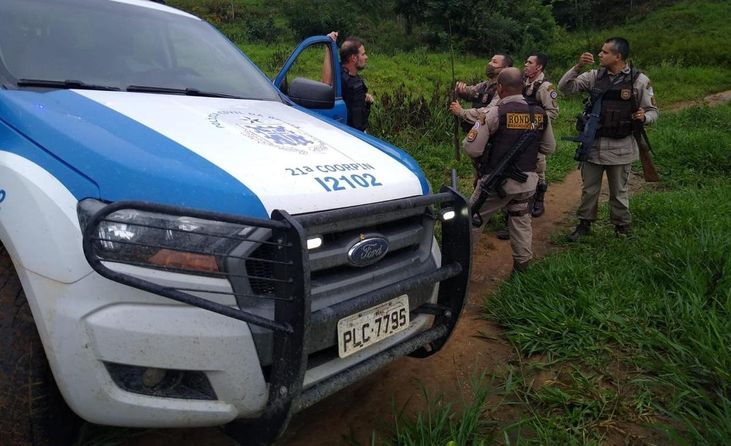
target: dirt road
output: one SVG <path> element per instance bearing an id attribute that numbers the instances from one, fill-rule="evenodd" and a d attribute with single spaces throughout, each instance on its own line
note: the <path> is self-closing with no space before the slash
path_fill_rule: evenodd
<path id="1" fill-rule="evenodd" d="M 345 438 L 357 440 L 366 445 L 372 431 L 380 426 L 389 426 L 393 399 L 397 407 L 401 407 L 408 402 L 408 410 L 414 410 L 423 405 L 419 383 L 433 394 L 442 393 L 447 401 L 459 401 L 463 397 L 470 397 L 471 391 L 468 385 L 472 376 L 485 370 L 489 373 L 507 363 L 515 353 L 501 336 L 499 327 L 482 319 L 481 310 L 484 297 L 510 274 L 512 266 L 511 248 L 508 241 L 499 240 L 491 233 L 483 233 L 474 245 L 473 264 L 468 300 L 459 323 L 445 349 L 426 360 L 405 358 L 395 362 L 361 382 L 336 394 L 294 417 L 287 431 L 277 444 L 290 446 L 341 445 L 345 443 Z M 551 248 L 550 238 L 560 227 L 569 225 L 567 215 L 578 203 L 580 196 L 580 177 L 577 170 L 567 176 L 562 183 L 551 184 L 546 196 L 546 213 L 534 221 L 534 251 L 537 257 L 545 255 Z"/>

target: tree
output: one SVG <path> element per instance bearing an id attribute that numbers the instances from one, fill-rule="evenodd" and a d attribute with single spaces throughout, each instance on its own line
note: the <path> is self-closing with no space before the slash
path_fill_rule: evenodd
<path id="1" fill-rule="evenodd" d="M 428 25 L 431 30 L 440 36 L 438 40 L 447 41 L 444 37 L 451 27 L 453 37 L 463 49 L 474 53 L 487 54 L 498 52 L 516 53 L 529 51 L 535 48 L 546 48 L 550 43 L 557 28 L 551 12 L 551 6 L 543 4 L 541 0 L 495 0 L 489 3 L 482 0 L 422 0 L 417 10 L 397 0 L 397 12 L 405 15 L 410 13 L 409 20 L 420 20 Z"/>

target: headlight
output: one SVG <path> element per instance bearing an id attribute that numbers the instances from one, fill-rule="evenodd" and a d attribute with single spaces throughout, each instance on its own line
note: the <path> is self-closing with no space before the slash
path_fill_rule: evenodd
<path id="1" fill-rule="evenodd" d="M 119 262 L 139 266 L 149 266 L 183 273 L 215 273 L 221 271 L 227 256 L 234 248 L 243 242 L 253 229 L 249 226 L 212 220 L 131 209 L 120 209 L 109 214 L 98 222 L 92 240 L 97 256 L 104 261 Z M 94 214 L 106 204 L 89 199 L 80 202 L 78 209 L 81 226 L 83 230 Z"/>

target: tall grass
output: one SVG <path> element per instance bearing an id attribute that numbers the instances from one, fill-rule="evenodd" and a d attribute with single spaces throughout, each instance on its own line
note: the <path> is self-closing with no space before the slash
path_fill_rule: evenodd
<path id="1" fill-rule="evenodd" d="M 544 354 L 583 373 L 594 371 L 595 383 L 589 385 L 575 373 L 537 391 L 524 389 L 520 398 L 535 408 L 525 421 L 535 431 L 525 441 L 538 443 L 569 432 L 570 443 L 596 442 L 606 438 L 609 424 L 643 421 L 647 424 L 655 423 L 671 434 L 664 440 L 713 445 L 725 444 L 731 436 L 731 258 L 731 201 L 731 185 L 725 177 L 731 170 L 731 127 L 731 105 L 716 109 L 699 108 L 664 117 L 655 132 L 657 157 L 667 172 L 663 189 L 637 195 L 631 200 L 636 230 L 634 240 L 615 239 L 609 225 L 603 225 L 583 243 L 540 263 L 531 273 L 506 283 L 485 305 L 486 314 L 505 326 L 507 336 L 524 355 Z M 609 395 L 623 411 L 614 411 L 611 419 L 577 428 L 573 415 L 584 404 L 603 406 L 608 383 L 642 382 L 643 386 L 628 385 L 621 397 Z M 572 392 L 583 396 L 583 403 L 575 401 Z"/>
<path id="2" fill-rule="evenodd" d="M 372 443 L 395 444 L 405 446 L 431 446 L 435 445 L 452 446 L 486 446 L 494 443 L 496 423 L 489 420 L 491 410 L 486 403 L 494 392 L 494 378 L 483 373 L 472 379 L 471 386 L 473 396 L 470 401 L 463 402 L 461 409 L 456 408 L 454 402 L 445 401 L 443 395 L 432 395 L 428 389 L 421 387 L 422 395 L 428 409 L 412 417 L 405 414 L 404 408 L 398 409 L 394 407 L 394 427 L 389 437 L 380 440 L 374 435 Z"/>
<path id="3" fill-rule="evenodd" d="M 616 239 L 611 225 L 601 220 L 585 240 L 539 262 L 532 270 L 503 284 L 485 303 L 485 315 L 503 325 L 507 336 L 524 359 L 508 367 L 509 372 L 495 381 L 506 399 L 482 408 L 497 413 L 509 407 L 520 412 L 513 422 L 505 422 L 460 444 L 474 444 L 479 438 L 491 444 L 499 439 L 503 444 L 536 445 L 559 444 L 575 445 L 628 444 L 681 444 L 714 445 L 728 444 L 731 433 L 731 261 L 731 184 L 726 177 L 731 170 L 731 105 L 715 108 L 695 108 L 664 115 L 652 133 L 655 146 L 655 159 L 664 175 L 662 185 L 631 197 L 636 235 L 631 239 Z M 457 423 L 466 428 L 472 425 L 477 407 L 470 406 L 457 415 L 450 403 L 438 400 L 429 411 L 406 420 L 396 417 L 398 435 L 388 438 L 383 444 L 446 444 L 445 426 Z M 533 377 L 540 371 L 553 371 L 552 378 L 537 384 Z M 607 206 L 601 206 L 600 217 L 607 220 Z"/>

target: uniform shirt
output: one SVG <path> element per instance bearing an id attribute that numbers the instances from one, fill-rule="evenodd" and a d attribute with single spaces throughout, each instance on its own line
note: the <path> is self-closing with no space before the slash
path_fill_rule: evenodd
<path id="1" fill-rule="evenodd" d="M 366 94 L 368 89 L 363 80 L 359 75 L 351 75 L 345 67 L 341 67 L 342 92 L 342 96 L 347 108 L 348 117 L 347 124 L 352 127 L 362 131 L 366 130 L 368 126 L 368 119 L 370 111 L 370 104 L 366 103 Z"/>
<path id="2" fill-rule="evenodd" d="M 459 116 L 463 120 L 473 125 L 478 119 L 480 115 L 485 113 L 496 104 L 499 99 L 497 92 L 496 91 L 493 97 L 489 104 L 484 107 L 476 108 L 462 109 Z M 472 86 L 467 86 L 465 95 L 459 95 L 466 100 L 474 101 L 478 99 L 479 91 L 483 88 L 497 83 L 497 80 L 487 80 L 489 81 L 484 81 Z"/>
<path id="3" fill-rule="evenodd" d="M 514 102 L 519 102 L 526 103 L 525 98 L 520 94 L 505 97 L 498 100 L 495 106 L 488 109 L 486 113 L 480 115 L 469 134 L 463 141 L 464 151 L 472 158 L 478 158 L 482 156 L 484 151 L 491 136 L 495 134 L 499 127 L 499 105 Z M 535 189 L 537 178 L 536 172 L 525 172 L 529 177 L 530 181 L 523 183 L 518 182 L 511 178 L 508 178 L 504 186 L 505 191 L 510 194 L 525 192 Z M 548 119 L 539 145 L 539 153 L 548 155 L 555 151 L 556 145 L 550 118 Z"/>
<path id="4" fill-rule="evenodd" d="M 630 135 L 623 138 L 596 137 L 593 147 L 589 152 L 587 161 L 598 165 L 618 165 L 631 163 L 639 159 L 639 148 L 634 137 Z M 652 124 L 657 120 L 659 115 L 650 81 L 648 77 L 640 72 L 633 86 L 633 93 L 637 99 L 637 105 L 645 110 L 645 124 Z M 571 68 L 560 80 L 558 86 L 561 91 L 566 94 L 575 94 L 579 92 L 590 92 L 596 83 L 598 73 L 597 69 L 581 74 L 579 69 Z M 630 75 L 630 69 L 627 65 L 621 72 L 626 75 Z M 617 76 L 607 71 L 607 75 L 613 78 Z"/>
<path id="5" fill-rule="evenodd" d="M 555 87 L 548 81 L 543 79 L 545 78 L 544 73 L 541 73 L 532 81 L 526 78 L 525 81 L 527 95 L 532 95 L 536 83 L 543 81 L 538 88 L 535 96 L 538 103 L 544 109 L 550 120 L 555 120 L 559 114 L 559 107 L 557 101 L 557 95 Z"/>

